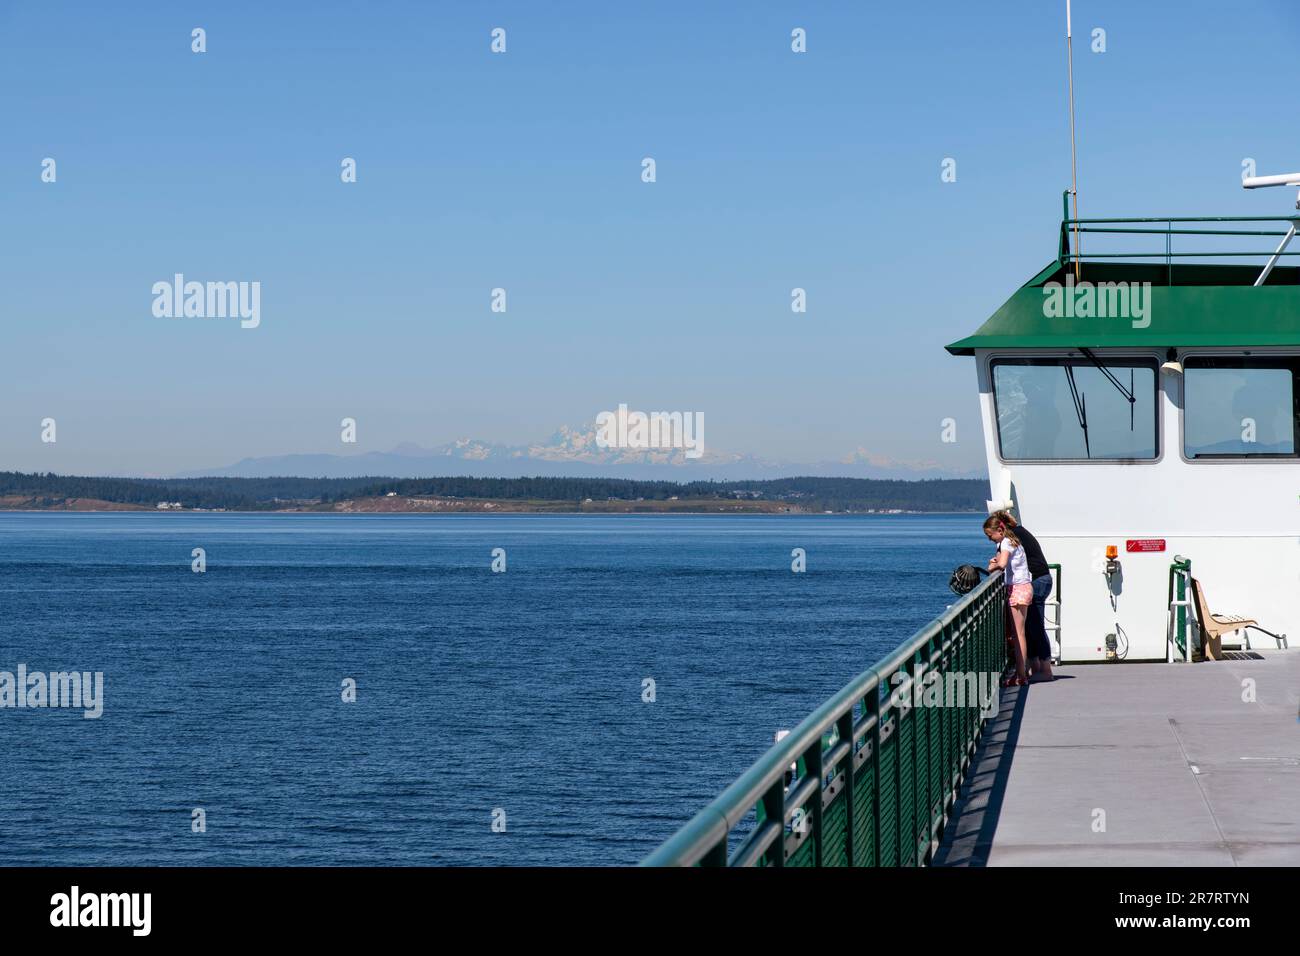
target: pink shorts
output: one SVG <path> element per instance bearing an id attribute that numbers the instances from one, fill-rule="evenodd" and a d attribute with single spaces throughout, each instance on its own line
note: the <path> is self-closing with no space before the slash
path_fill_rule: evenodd
<path id="1" fill-rule="evenodd" d="M 1033 591 L 1032 584 L 1028 583 L 1013 584 L 1010 589 L 1009 602 L 1012 607 L 1029 606 L 1033 601 Z"/>

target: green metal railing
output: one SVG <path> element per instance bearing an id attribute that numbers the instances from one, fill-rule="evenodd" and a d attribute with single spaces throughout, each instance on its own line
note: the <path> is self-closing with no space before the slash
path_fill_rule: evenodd
<path id="1" fill-rule="evenodd" d="M 1005 663 L 1006 590 L 1001 575 L 992 575 L 938 618 L 923 627 L 880 664 L 864 672 L 801 723 L 641 864 L 652 866 L 914 866 L 929 863 L 988 717 L 979 691 L 992 689 L 992 700 Z M 935 706 L 935 693 L 947 694 Z"/>
<path id="2" fill-rule="evenodd" d="M 1188 618 L 1187 612 L 1190 604 L 1189 591 L 1189 584 L 1191 577 L 1191 560 L 1175 555 L 1169 571 L 1167 606 L 1169 607 L 1169 629 L 1168 642 L 1171 646 L 1167 653 L 1167 662 L 1173 662 L 1173 647 L 1177 648 L 1178 653 L 1184 661 L 1190 661 Z"/>
<path id="3" fill-rule="evenodd" d="M 1276 223 L 1289 225 L 1300 219 L 1300 212 L 1292 216 L 1228 217 L 1080 218 L 1069 217 L 1069 190 L 1063 195 L 1064 213 L 1061 225 L 1058 262 L 1064 268 L 1076 257 L 1070 241 L 1072 235 L 1078 236 L 1078 245 L 1082 246 L 1082 234 L 1147 235 L 1164 237 L 1164 250 L 1131 252 L 1088 252 L 1080 254 L 1082 261 L 1105 259 L 1164 259 L 1167 268 L 1169 285 L 1173 284 L 1173 259 L 1224 258 L 1263 258 L 1300 255 L 1300 250 L 1267 249 L 1259 251 L 1208 251 L 1173 252 L 1173 236 L 1256 237 L 1286 238 L 1289 230 L 1285 228 L 1278 230 L 1206 228 L 1175 228 L 1175 224 L 1252 223 Z"/>

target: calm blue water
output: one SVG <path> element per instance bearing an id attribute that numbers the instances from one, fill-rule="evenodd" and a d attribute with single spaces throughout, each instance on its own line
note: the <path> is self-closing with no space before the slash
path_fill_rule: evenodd
<path id="1" fill-rule="evenodd" d="M 0 709 L 0 864 L 631 864 L 640 859 L 754 761 L 779 727 L 792 727 L 832 693 L 952 601 L 945 582 L 953 566 L 987 554 L 978 516 L 388 516 L 0 513 L 0 669 L 104 671 L 104 714 L 88 721 L 79 710 Z M 507 573 L 491 573 L 491 550 L 507 549 Z M 794 546 L 807 550 L 807 573 L 789 570 Z M 207 573 L 191 572 L 191 550 L 206 549 Z M 191 833 L 191 810 L 206 810 L 207 833 Z M 341 701 L 341 681 L 356 680 L 357 702 Z M 656 681 L 656 702 L 642 702 L 643 679 Z M 505 811 L 506 833 L 491 830 L 496 808 Z"/>

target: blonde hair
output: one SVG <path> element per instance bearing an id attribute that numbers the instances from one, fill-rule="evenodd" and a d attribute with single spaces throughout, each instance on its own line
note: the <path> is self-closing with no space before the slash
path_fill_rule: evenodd
<path id="1" fill-rule="evenodd" d="M 983 527 L 986 532 L 994 530 L 1000 531 L 1006 539 L 1010 541 L 1014 547 L 1018 548 L 1023 546 L 1013 530 L 1016 526 L 1016 520 L 1005 511 L 999 511 L 989 516 L 984 523 Z"/>
<path id="2" fill-rule="evenodd" d="M 1011 513 L 1005 510 L 1001 510 L 994 513 L 993 517 L 999 518 L 1007 527 L 1014 528 L 1018 526 L 1018 521 Z"/>

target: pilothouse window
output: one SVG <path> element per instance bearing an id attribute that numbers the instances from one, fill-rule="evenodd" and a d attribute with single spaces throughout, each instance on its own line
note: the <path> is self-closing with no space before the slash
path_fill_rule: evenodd
<path id="1" fill-rule="evenodd" d="M 1157 370 L 1154 360 L 1105 358 L 1087 351 L 1082 358 L 996 360 L 992 367 L 999 444 L 1003 460 L 1155 459 L 1157 455 Z"/>
<path id="2" fill-rule="evenodd" d="M 1225 358 L 1188 356 L 1184 361 L 1184 454 L 1190 459 L 1231 457 L 1278 458 L 1297 457 L 1297 376 L 1300 372 L 1300 359 L 1287 357 Z"/>

